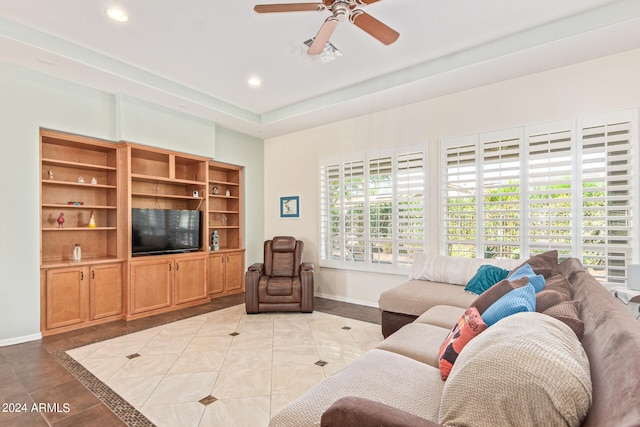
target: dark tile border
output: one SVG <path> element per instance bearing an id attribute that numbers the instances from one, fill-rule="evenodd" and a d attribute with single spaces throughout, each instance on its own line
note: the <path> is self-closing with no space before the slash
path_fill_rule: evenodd
<path id="1" fill-rule="evenodd" d="M 127 402 L 78 362 L 66 353 L 66 350 L 59 350 L 51 353 L 52 357 L 62 365 L 66 369 L 81 383 L 86 387 L 105 405 L 128 426 L 142 427 L 145 426 L 153 426 L 155 425 L 134 407 Z"/>

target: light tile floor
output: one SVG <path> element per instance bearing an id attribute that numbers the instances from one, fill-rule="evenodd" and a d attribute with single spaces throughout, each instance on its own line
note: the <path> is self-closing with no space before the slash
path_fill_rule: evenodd
<path id="1" fill-rule="evenodd" d="M 380 325 L 341 317 L 316 311 L 312 313 L 266 313 L 247 315 L 243 304 L 69 350 L 67 353 L 158 426 L 266 426 L 271 416 L 284 406 L 382 341 Z"/>

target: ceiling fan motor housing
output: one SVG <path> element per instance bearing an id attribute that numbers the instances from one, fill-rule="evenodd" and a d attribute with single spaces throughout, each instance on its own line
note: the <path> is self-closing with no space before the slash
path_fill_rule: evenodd
<path id="1" fill-rule="evenodd" d="M 332 10 L 333 15 L 338 21 L 342 22 L 348 20 L 350 13 L 351 6 L 349 1 L 338 0 L 333 3 L 331 7 L 331 12 Z"/>

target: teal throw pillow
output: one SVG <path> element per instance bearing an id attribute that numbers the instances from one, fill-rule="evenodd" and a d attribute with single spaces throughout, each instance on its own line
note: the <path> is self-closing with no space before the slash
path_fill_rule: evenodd
<path id="1" fill-rule="evenodd" d="M 541 291 L 545 285 L 545 280 L 543 275 L 536 275 L 532 268 L 529 264 L 524 264 L 508 276 L 508 279 L 511 281 L 524 277 L 529 278 L 530 283 L 533 285 L 536 293 Z"/>
<path id="2" fill-rule="evenodd" d="M 522 287 L 517 288 L 509 292 L 499 299 L 485 310 L 481 316 L 485 323 L 490 326 L 502 319 L 518 312 L 531 312 L 535 311 L 536 305 L 536 293 L 533 285 L 530 283 Z"/>
<path id="3" fill-rule="evenodd" d="M 492 265 L 481 265 L 476 273 L 467 284 L 464 290 L 480 296 L 485 291 L 495 284 L 506 278 L 510 274 L 508 270 Z"/>

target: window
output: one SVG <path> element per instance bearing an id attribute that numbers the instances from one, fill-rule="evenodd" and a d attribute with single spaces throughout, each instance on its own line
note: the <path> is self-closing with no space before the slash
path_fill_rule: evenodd
<path id="1" fill-rule="evenodd" d="M 441 164 L 443 172 L 442 207 L 444 253 L 457 256 L 525 258 L 555 248 L 562 258 L 574 256 L 580 259 L 588 270 L 603 283 L 610 285 L 624 284 L 626 280 L 626 267 L 640 256 L 632 251 L 639 245 L 632 238 L 639 231 L 632 218 L 640 192 L 637 174 L 638 110 L 631 110 L 612 114 L 520 128 L 441 141 Z"/>
<path id="2" fill-rule="evenodd" d="M 425 146 L 399 148 L 390 152 L 364 154 L 357 158 L 323 161 L 320 166 L 320 231 L 321 237 L 320 266 L 400 273 L 406 273 L 413 260 L 414 253 L 423 251 L 426 246 L 425 214 L 426 164 Z"/>

